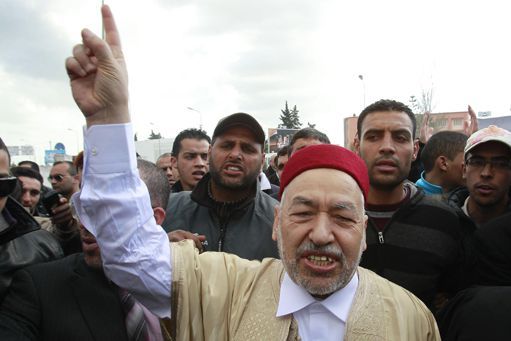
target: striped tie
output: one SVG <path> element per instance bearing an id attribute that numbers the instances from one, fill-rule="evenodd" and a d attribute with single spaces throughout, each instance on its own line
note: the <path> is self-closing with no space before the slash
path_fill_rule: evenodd
<path id="1" fill-rule="evenodd" d="M 119 288 L 119 294 L 121 299 L 121 303 L 125 314 L 125 323 L 127 331 L 128 340 L 133 341 L 142 341 L 149 340 L 149 337 L 146 322 L 144 316 L 144 312 L 142 307 L 126 289 Z"/>

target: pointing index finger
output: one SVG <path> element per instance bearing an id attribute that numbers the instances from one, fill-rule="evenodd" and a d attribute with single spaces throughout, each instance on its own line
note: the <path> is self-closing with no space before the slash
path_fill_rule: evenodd
<path id="1" fill-rule="evenodd" d="M 117 51 L 121 51 L 121 45 L 120 36 L 118 32 L 114 18 L 110 8 L 108 5 L 102 5 L 102 16 L 103 24 L 105 32 L 105 39 L 108 44 L 111 48 L 113 50 Z"/>

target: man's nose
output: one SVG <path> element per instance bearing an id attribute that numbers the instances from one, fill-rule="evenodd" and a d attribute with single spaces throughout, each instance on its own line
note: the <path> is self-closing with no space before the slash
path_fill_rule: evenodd
<path id="1" fill-rule="evenodd" d="M 493 170 L 492 166 L 490 162 L 487 162 L 484 166 L 481 171 L 481 176 L 484 177 L 492 177 L 493 175 Z"/>
<path id="2" fill-rule="evenodd" d="M 242 151 L 240 147 L 238 146 L 234 146 L 231 150 L 229 154 L 230 157 L 233 158 L 241 158 L 242 154 Z"/>
<path id="3" fill-rule="evenodd" d="M 204 160 L 201 156 L 197 156 L 195 165 L 199 167 L 203 167 L 207 164 L 207 160 Z"/>
<path id="4" fill-rule="evenodd" d="M 332 225 L 331 219 L 327 213 L 319 213 L 315 224 L 309 234 L 309 238 L 314 244 L 319 245 L 326 245 L 334 241 L 335 239 L 333 234 Z"/>
<path id="5" fill-rule="evenodd" d="M 381 153 L 394 153 L 395 151 L 395 147 L 394 142 L 392 138 L 391 134 L 384 134 L 384 135 L 381 141 L 380 148 L 379 148 Z"/>
<path id="6" fill-rule="evenodd" d="M 30 203 L 30 196 L 28 192 L 25 192 L 22 196 L 22 203 L 25 205 Z"/>

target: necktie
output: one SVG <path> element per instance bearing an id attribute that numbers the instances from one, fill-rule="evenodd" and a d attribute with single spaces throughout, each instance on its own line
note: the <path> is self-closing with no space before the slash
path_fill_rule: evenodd
<path id="1" fill-rule="evenodd" d="M 127 331 L 128 339 L 131 341 L 137 341 L 148 340 L 149 336 L 142 306 L 138 303 L 130 293 L 124 289 L 119 288 L 119 294 L 121 299 L 121 303 L 125 313 L 125 323 Z"/>

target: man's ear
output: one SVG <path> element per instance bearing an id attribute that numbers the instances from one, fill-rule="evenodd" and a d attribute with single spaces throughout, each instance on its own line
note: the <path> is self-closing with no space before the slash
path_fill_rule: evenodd
<path id="1" fill-rule="evenodd" d="M 164 209 L 161 207 L 156 207 L 154 208 L 153 209 L 153 214 L 157 225 L 161 225 L 163 222 L 166 216 L 166 214 L 165 209 Z"/>
<path id="2" fill-rule="evenodd" d="M 418 158 L 417 157 L 419 150 L 419 140 L 417 137 L 414 141 L 412 160 L 413 161 L 414 161 Z"/>
<path id="3" fill-rule="evenodd" d="M 445 156 L 438 156 L 436 160 L 436 164 L 439 169 L 445 172 L 448 168 L 448 164 L 447 159 Z"/>
<path id="4" fill-rule="evenodd" d="M 360 140 L 358 134 L 358 132 L 355 136 L 353 141 L 354 151 L 359 157 L 360 155 Z"/>
<path id="5" fill-rule="evenodd" d="M 277 241 L 278 231 L 279 221 L 280 209 L 280 205 L 276 205 L 274 208 L 274 219 L 273 226 L 272 239 L 275 241 Z"/>
<path id="6" fill-rule="evenodd" d="M 265 157 L 265 153 L 262 153 L 261 168 L 261 173 L 264 169 L 265 161 L 266 161 Z M 271 163 L 270 161 L 270 165 L 271 167 Z"/>
<path id="7" fill-rule="evenodd" d="M 171 156 L 171 165 L 173 168 L 177 167 L 177 158 L 175 156 Z"/>
<path id="8" fill-rule="evenodd" d="M 81 180 L 80 182 L 81 175 L 79 174 L 77 174 L 73 176 L 73 180 L 74 182 L 79 184 L 80 185 Z"/>
<path id="9" fill-rule="evenodd" d="M 467 163 L 463 162 L 462 167 L 462 177 L 465 181 L 466 179 L 466 164 Z"/>

